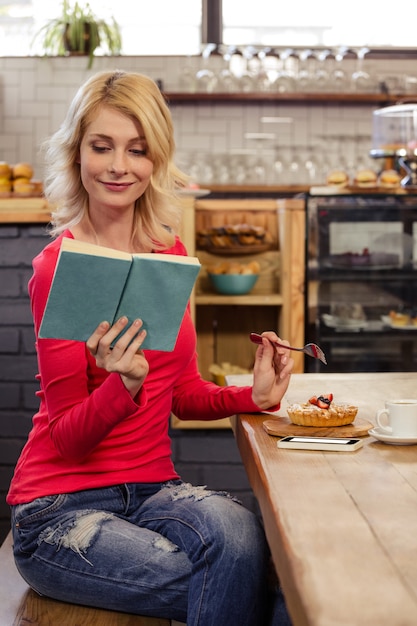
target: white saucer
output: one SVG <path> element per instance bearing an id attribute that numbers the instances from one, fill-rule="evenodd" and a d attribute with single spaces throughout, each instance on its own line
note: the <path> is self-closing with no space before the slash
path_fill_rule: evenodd
<path id="1" fill-rule="evenodd" d="M 385 443 L 396 445 L 410 445 L 417 444 L 417 437 L 407 437 L 409 438 L 401 437 L 397 437 L 387 433 L 383 431 L 377 427 L 369 430 L 368 434 Z"/>

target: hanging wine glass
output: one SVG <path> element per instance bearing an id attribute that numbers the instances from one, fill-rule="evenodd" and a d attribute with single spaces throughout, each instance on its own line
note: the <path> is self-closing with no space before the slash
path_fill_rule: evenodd
<path id="1" fill-rule="evenodd" d="M 214 174 L 213 167 L 209 155 L 202 153 L 196 153 L 193 157 L 191 161 L 191 165 L 188 172 L 191 179 L 199 184 L 213 184 Z"/>
<path id="2" fill-rule="evenodd" d="M 316 70 L 314 74 L 315 90 L 321 92 L 328 91 L 330 83 L 330 73 L 332 70 L 332 62 L 334 58 L 330 50 L 326 49 L 319 52 L 317 56 L 317 61 Z"/>
<path id="3" fill-rule="evenodd" d="M 356 68 L 351 77 L 352 87 L 353 91 L 365 93 L 374 91 L 374 86 L 372 78 L 370 74 L 364 70 L 364 60 L 366 55 L 369 51 L 369 48 L 363 47 L 356 51 L 357 61 Z"/>
<path id="4" fill-rule="evenodd" d="M 337 144 L 337 161 L 339 164 L 339 168 L 343 170 L 349 174 L 349 170 L 351 169 L 352 160 L 351 153 L 349 149 L 351 138 L 349 135 L 339 134 L 335 136 Z"/>
<path id="5" fill-rule="evenodd" d="M 288 126 L 293 123 L 293 117 L 277 116 L 263 116 L 260 120 L 262 124 L 272 124 L 278 127 L 277 132 L 272 136 L 281 138 L 278 145 L 278 141 L 273 147 L 273 157 L 272 164 L 270 168 L 270 176 L 271 184 L 290 184 L 289 179 L 289 169 L 288 146 L 282 145 L 282 140 L 286 141 L 290 139 Z M 287 128 L 280 131 L 278 128 L 282 128 L 282 124 Z"/>
<path id="6" fill-rule="evenodd" d="M 219 48 L 224 51 L 222 55 L 223 62 L 223 66 L 218 75 L 217 91 L 222 92 L 229 93 L 233 93 L 239 91 L 239 81 L 236 75 L 232 72 L 231 67 L 231 61 L 234 54 L 236 50 L 235 46 L 229 46 L 225 48 Z"/>
<path id="7" fill-rule="evenodd" d="M 212 43 L 205 45 L 202 54 L 203 67 L 196 72 L 196 87 L 198 92 L 203 93 L 213 93 L 216 89 L 218 80 L 214 71 L 210 67 L 210 56 L 213 51 L 216 50 L 217 45 Z"/>
<path id="8" fill-rule="evenodd" d="M 350 179 L 353 180 L 355 176 L 358 166 L 357 162 L 356 145 L 355 137 L 350 135 L 341 135 L 339 139 L 340 141 L 340 158 L 341 166 L 347 173 Z"/>
<path id="9" fill-rule="evenodd" d="M 288 48 L 279 52 L 279 58 L 281 62 L 281 68 L 274 81 L 272 87 L 273 90 L 279 93 L 289 93 L 295 91 L 295 74 L 290 64 L 295 54 L 293 50 Z"/>
<path id="10" fill-rule="evenodd" d="M 324 184 L 328 176 L 332 169 L 332 163 L 329 157 L 326 146 L 321 151 L 321 160 L 319 169 L 318 174 L 318 180 L 320 184 Z"/>
<path id="11" fill-rule="evenodd" d="M 320 182 L 320 164 L 319 160 L 317 156 L 317 147 L 312 145 L 307 147 L 306 154 L 304 162 L 304 175 L 305 183 L 309 185 L 313 185 Z"/>
<path id="12" fill-rule="evenodd" d="M 297 84 L 298 90 L 303 92 L 314 91 L 314 76 L 316 68 L 316 59 L 315 55 L 313 51 L 309 49 L 302 51 L 299 55 L 299 67 L 296 84 Z"/>
<path id="13" fill-rule="evenodd" d="M 220 185 L 226 185 L 231 182 L 230 177 L 229 159 L 228 159 L 227 155 L 221 154 L 215 154 L 213 160 L 213 182 Z"/>
<path id="14" fill-rule="evenodd" d="M 331 70 L 330 82 L 333 86 L 334 92 L 344 92 L 348 90 L 349 84 L 347 73 L 344 69 L 342 64 L 349 53 L 349 50 L 344 46 L 337 49 L 334 55 L 335 61 L 332 72 Z"/>
<path id="15" fill-rule="evenodd" d="M 374 169 L 375 165 L 375 161 L 370 155 L 370 149 L 372 142 L 370 135 L 357 135 L 355 138 L 355 144 L 356 152 L 355 156 L 356 166 L 357 170 L 364 169 Z"/>
<path id="16" fill-rule="evenodd" d="M 179 88 L 181 92 L 192 93 L 196 92 L 196 73 L 194 69 L 191 64 L 191 59 L 189 56 L 187 62 L 183 67 L 179 76 Z"/>
<path id="17" fill-rule="evenodd" d="M 246 59 L 244 58 L 242 50 L 240 48 L 231 46 L 230 49 L 230 55 L 229 68 L 232 73 L 236 78 L 238 83 L 238 88 L 240 91 L 240 86 L 239 84 L 240 78 L 246 70 Z"/>
<path id="18" fill-rule="evenodd" d="M 329 141 L 327 133 L 326 135 L 317 135 L 317 149 L 318 155 L 317 159 L 319 164 L 317 175 L 318 181 L 320 184 L 325 183 L 328 175 L 334 167 L 334 162 L 331 155 L 329 148 Z"/>
<path id="19" fill-rule="evenodd" d="M 282 185 L 289 184 L 289 163 L 287 158 L 284 152 L 284 146 L 274 145 L 274 158 L 272 166 L 271 177 L 271 183 L 275 185 Z"/>
<path id="20" fill-rule="evenodd" d="M 292 146 L 292 153 L 291 158 L 288 169 L 289 171 L 289 184 L 294 185 L 298 185 L 302 183 L 302 164 L 301 159 L 299 153 L 299 147 L 295 146 Z"/>
<path id="21" fill-rule="evenodd" d="M 275 140 L 275 134 L 271 133 L 249 133 L 249 132 L 244 135 L 245 139 L 254 140 L 256 143 L 255 153 L 252 153 L 252 158 L 249 158 L 248 167 L 248 176 L 250 182 L 261 185 L 266 184 L 270 177 L 270 167 L 272 160 L 272 150 L 267 151 L 263 146 L 264 142 Z"/>
<path id="22" fill-rule="evenodd" d="M 252 46 L 245 46 L 242 51 L 245 62 L 245 68 L 243 72 L 240 77 L 239 81 L 240 91 L 246 93 L 255 91 L 255 82 L 256 72 L 255 68 L 257 65 L 257 53 L 256 49 Z"/>
<path id="23" fill-rule="evenodd" d="M 255 79 L 256 90 L 260 92 L 265 92 L 270 91 L 273 82 L 278 72 L 277 64 L 278 60 L 275 55 L 273 49 L 266 47 L 258 51 L 257 56 L 259 60 L 259 64 L 258 73 Z"/>
<path id="24" fill-rule="evenodd" d="M 243 185 L 247 184 L 248 178 L 248 168 L 247 161 L 248 155 L 252 155 L 254 151 L 247 149 L 240 149 L 242 148 L 234 149 L 233 148 L 229 151 L 230 157 L 230 162 L 229 166 L 230 172 L 230 183 L 238 185 Z"/>
<path id="25" fill-rule="evenodd" d="M 323 148 L 322 149 L 323 157 L 322 172 L 323 170 L 324 179 L 330 171 L 337 169 L 343 169 L 343 162 L 341 162 L 341 156 L 339 150 L 339 135 L 332 135 L 327 133 L 327 134 L 321 136 Z"/>

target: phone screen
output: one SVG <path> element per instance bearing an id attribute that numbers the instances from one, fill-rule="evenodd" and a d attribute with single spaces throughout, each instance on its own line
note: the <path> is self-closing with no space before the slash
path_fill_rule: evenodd
<path id="1" fill-rule="evenodd" d="M 288 436 L 283 439 L 283 441 L 289 441 L 301 443 L 315 443 L 313 444 L 320 443 L 324 444 L 353 445 L 358 439 L 338 438 L 326 438 L 314 437 L 308 438 L 310 437 L 292 436 Z"/>
<path id="2" fill-rule="evenodd" d="M 277 446 L 280 448 L 288 448 L 310 450 L 353 451 L 363 446 L 363 440 L 356 438 L 315 437 L 299 436 L 287 436 L 277 442 Z"/>

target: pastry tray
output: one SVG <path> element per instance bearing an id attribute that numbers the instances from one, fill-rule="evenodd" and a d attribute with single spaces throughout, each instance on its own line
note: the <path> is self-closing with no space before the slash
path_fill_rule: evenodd
<path id="1" fill-rule="evenodd" d="M 293 424 L 288 417 L 277 417 L 263 421 L 263 429 L 270 435 L 282 437 L 292 435 L 330 437 L 355 437 L 366 436 L 369 430 L 375 426 L 372 423 L 362 418 L 356 417 L 352 424 L 336 427 L 320 427 L 302 426 Z"/>

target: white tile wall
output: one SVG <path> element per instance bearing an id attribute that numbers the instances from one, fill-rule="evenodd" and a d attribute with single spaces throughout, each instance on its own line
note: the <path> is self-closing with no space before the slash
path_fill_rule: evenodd
<path id="1" fill-rule="evenodd" d="M 367 160 L 371 140 L 372 106 L 332 104 L 280 104 L 264 103 L 208 104 L 172 104 L 171 108 L 175 126 L 179 162 L 187 167 L 196 154 L 210 156 L 217 163 L 222 155 L 229 155 L 226 163 L 230 163 L 230 151 L 238 149 L 256 151 L 256 142 L 244 138 L 247 132 L 276 132 L 276 139 L 262 145 L 268 168 L 273 162 L 271 151 L 276 144 L 287 160 L 291 159 L 296 148 L 300 158 L 305 161 L 306 146 L 313 145 L 318 161 L 322 163 L 330 149 L 330 156 L 336 165 L 342 147 L 344 156 L 351 162 L 357 157 L 358 145 L 355 136 L 364 135 L 365 140 L 358 149 Z M 0 159 L 13 163 L 23 160 L 33 163 L 36 178 L 42 178 L 43 168 L 39 148 L 44 138 L 58 127 L 77 88 L 91 73 L 108 68 L 118 68 L 142 72 L 156 79 L 161 79 L 166 91 L 179 90 L 181 72 L 187 63 L 195 68 L 198 60 L 184 57 L 97 57 L 91 70 L 86 70 L 86 58 L 0 58 Z M 378 62 L 379 66 L 372 69 L 378 75 L 401 75 L 414 72 L 413 62 Z M 268 125 L 261 122 L 261 116 L 293 117 L 293 123 L 285 125 Z M 340 142 L 330 138 L 336 135 L 346 135 L 352 140 Z M 377 162 L 370 161 L 371 165 L 377 168 Z"/>

